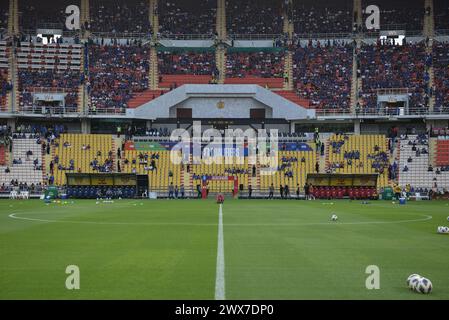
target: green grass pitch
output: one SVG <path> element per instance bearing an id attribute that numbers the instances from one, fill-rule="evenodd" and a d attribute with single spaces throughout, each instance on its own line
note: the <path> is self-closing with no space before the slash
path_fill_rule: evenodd
<path id="1" fill-rule="evenodd" d="M 226 299 L 449 299 L 449 235 L 436 234 L 437 225 L 448 225 L 449 206 L 447 202 L 411 202 L 404 206 L 381 200 L 364 206 L 360 201 L 308 201 L 226 200 L 223 207 L 225 274 Z M 117 200 L 110 204 L 74 199 L 74 203 L 46 205 L 38 200 L 18 201 L 0 200 L 0 299 L 214 299 L 217 255 L 218 205 L 212 200 L 203 201 L 195 200 Z M 434 290 L 429 296 L 408 291 L 405 283 L 406 277 L 415 272 L 432 280 Z M 65 286 L 66 275 L 65 270 L 68 265 L 77 265 L 80 269 L 80 290 L 67 290 Z M 380 290 L 365 289 L 366 269 L 370 264 L 380 267 Z M 336 222 L 330 221 L 331 213 L 336 213 L 340 219 Z"/>

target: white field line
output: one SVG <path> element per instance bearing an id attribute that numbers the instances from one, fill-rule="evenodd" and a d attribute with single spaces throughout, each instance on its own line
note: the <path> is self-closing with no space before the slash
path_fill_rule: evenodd
<path id="1" fill-rule="evenodd" d="M 218 237 L 217 252 L 216 274 L 215 289 L 215 300 L 225 300 L 225 266 L 224 249 L 223 226 L 223 221 L 222 204 L 220 204 L 219 209 Z"/>
<path id="2" fill-rule="evenodd" d="M 125 225 L 148 226 L 202 226 L 206 227 L 218 225 L 215 223 L 200 223 L 178 222 L 170 223 L 164 222 L 160 222 L 147 223 L 143 222 L 139 223 L 127 222 L 113 222 L 91 221 L 58 220 L 34 218 L 19 216 L 16 215 L 29 214 L 41 214 L 43 213 L 27 212 L 16 212 L 8 215 L 8 217 L 14 219 L 28 221 L 52 223 L 84 224 L 103 225 Z M 424 218 L 392 221 L 377 221 L 343 222 L 330 222 L 292 223 L 253 223 L 255 224 L 247 223 L 227 223 L 227 227 L 294 227 L 322 225 L 336 226 L 337 225 L 360 225 L 383 224 L 397 224 L 404 223 L 421 222 L 431 220 L 433 216 L 427 215 L 418 215 Z"/>

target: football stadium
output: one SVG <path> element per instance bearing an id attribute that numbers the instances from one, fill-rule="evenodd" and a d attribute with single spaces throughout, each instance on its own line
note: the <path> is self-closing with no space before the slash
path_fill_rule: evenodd
<path id="1" fill-rule="evenodd" d="M 443 0 L 106 0 L 0 0 L 0 300 L 83 300 L 87 299 L 196 300 L 449 300 L 449 1 Z"/>

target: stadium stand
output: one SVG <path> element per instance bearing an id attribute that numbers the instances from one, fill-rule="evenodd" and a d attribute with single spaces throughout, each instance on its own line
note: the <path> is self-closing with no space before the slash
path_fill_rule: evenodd
<path id="1" fill-rule="evenodd" d="M 215 52 L 178 52 L 158 51 L 158 65 L 161 76 L 168 75 L 178 74 L 189 75 L 211 75 L 218 72 L 214 62 L 215 58 Z"/>
<path id="2" fill-rule="evenodd" d="M 434 110 L 437 112 L 449 112 L 449 67 L 449 43 L 442 43 L 435 42 L 433 48 L 433 64 L 435 77 L 434 81 L 435 91 L 434 93 L 435 97 L 435 101 Z"/>
<path id="3" fill-rule="evenodd" d="M 91 12 L 90 27 L 91 31 L 96 32 L 106 32 L 114 34 L 122 33 L 125 34 L 139 33 L 148 34 L 150 33 L 149 13 L 148 6 L 148 1 L 140 0 L 130 0 L 125 2 L 117 0 L 90 0 L 90 14 Z"/>
<path id="4" fill-rule="evenodd" d="M 0 33 L 2 30 L 7 28 L 8 20 L 8 4 L 7 4 L 9 0 L 5 2 L 0 9 Z"/>
<path id="5" fill-rule="evenodd" d="M 128 105 L 128 101 L 132 98 L 134 94 L 142 92 L 148 89 L 149 55 L 147 48 L 133 45 L 101 45 L 91 44 L 89 47 L 89 75 L 91 102 L 90 111 L 93 113 L 124 113 Z"/>
<path id="6" fill-rule="evenodd" d="M 266 0 L 257 1 L 245 0 L 229 0 L 227 3 L 227 22 L 228 32 L 231 34 L 281 34 L 283 31 L 283 23 L 281 1 L 277 2 Z"/>
<path id="7" fill-rule="evenodd" d="M 170 159 L 170 152 L 168 151 L 159 150 L 154 152 L 143 152 L 135 150 L 125 150 L 121 159 L 120 160 L 122 169 L 121 170 L 126 173 L 148 174 L 151 190 L 166 190 L 171 183 L 175 186 L 181 186 L 181 165 L 175 165 Z"/>
<path id="8" fill-rule="evenodd" d="M 41 43 L 22 42 L 17 52 L 17 57 L 20 100 L 20 110 L 35 113 L 35 112 L 42 113 L 42 107 L 47 106 L 51 113 L 75 112 L 78 111 L 80 87 L 83 81 L 81 69 L 82 67 L 82 46 L 78 44 L 49 44 L 45 45 Z M 65 105 L 64 109 L 61 103 L 56 105 L 52 104 L 48 105 L 33 99 L 35 93 L 45 93 L 47 92 L 64 94 Z"/>
<path id="9" fill-rule="evenodd" d="M 442 171 L 431 164 L 430 157 L 431 152 L 429 142 L 427 136 L 409 135 L 400 139 L 400 156 L 399 185 L 403 187 L 409 185 L 413 188 L 425 188 L 430 189 L 434 187 L 445 187 L 449 186 L 449 173 Z M 421 152 L 425 150 L 427 152 Z"/>
<path id="10" fill-rule="evenodd" d="M 380 9 L 380 26 L 381 30 L 397 30 L 418 31 L 423 30 L 424 18 L 424 1 L 418 0 L 397 0 L 393 1 L 385 0 L 379 0 L 372 2 L 366 0 L 362 1 L 362 8 L 365 8 L 369 5 L 376 4 Z"/>
<path id="11" fill-rule="evenodd" d="M 7 45 L 6 41 L 0 41 L 0 111 L 7 111 L 8 107 L 7 103 L 7 94 L 12 90 L 12 85 L 10 82 L 8 73 L 9 65 L 9 49 Z"/>
<path id="12" fill-rule="evenodd" d="M 331 173 L 360 174 L 379 174 L 378 183 L 378 187 L 384 187 L 389 185 L 388 176 L 388 169 L 390 162 L 387 140 L 384 135 L 339 135 L 335 134 L 330 137 L 329 142 L 329 148 L 327 162 L 327 170 Z"/>
<path id="13" fill-rule="evenodd" d="M 49 166 L 54 166 L 52 171 L 50 167 L 50 175 L 53 175 L 55 184 L 60 185 L 64 185 L 66 181 L 65 172 L 76 173 L 76 172 L 83 173 L 115 172 L 114 165 L 114 160 L 115 154 L 113 151 L 113 141 L 111 135 L 68 134 L 61 134 L 59 138 L 56 140 L 52 150 L 53 157 L 52 162 Z"/>
<path id="14" fill-rule="evenodd" d="M 293 8 L 293 21 L 295 25 L 295 29 L 298 34 L 302 34 L 337 33 L 352 33 L 352 21 L 353 17 L 351 1 L 322 1 L 318 0 L 311 3 L 305 3 L 301 1 L 294 1 Z"/>
<path id="15" fill-rule="evenodd" d="M 231 78 L 282 78 L 284 71 L 284 51 L 272 52 L 265 52 L 261 51 L 259 52 L 253 52 L 249 53 L 245 52 L 228 52 L 226 63 L 226 77 Z"/>
<path id="16" fill-rule="evenodd" d="M 55 3 L 51 3 L 37 0 L 20 0 L 19 5 L 20 14 L 19 17 L 20 25 L 22 30 L 32 30 L 34 33 L 37 28 L 44 28 L 65 29 L 65 19 L 66 17 L 65 10 L 68 5 L 80 5 L 80 0 L 59 0 Z"/>
<path id="17" fill-rule="evenodd" d="M 42 159 L 42 146 L 36 142 L 36 139 L 32 138 L 28 135 L 24 137 L 15 135 L 12 141 L 12 152 L 10 155 L 11 159 L 9 160 L 10 166 L 7 162 L 5 165 L 0 165 L 0 184 L 9 184 L 13 181 L 17 181 L 19 183 L 25 183 L 28 185 L 34 184 L 35 185 L 43 182 Z M 5 148 L 2 149 L 5 153 Z"/>
<path id="18" fill-rule="evenodd" d="M 312 108 L 343 113 L 348 112 L 350 105 L 351 79 L 352 77 L 352 45 L 322 46 L 313 46 L 309 45 L 304 47 L 297 47 L 293 56 L 294 63 L 293 68 L 294 79 L 298 96 L 309 101 Z"/>
<path id="19" fill-rule="evenodd" d="M 303 190 L 308 173 L 316 173 L 315 168 L 317 160 L 315 149 L 315 145 L 312 143 L 307 144 L 311 150 L 305 151 L 279 151 L 278 157 L 279 161 L 279 166 L 274 172 L 269 168 L 259 167 L 260 183 L 261 190 L 268 190 L 272 183 L 276 191 L 277 191 L 281 185 L 285 187 L 287 184 L 292 195 L 295 192 L 298 186 Z"/>
<path id="20" fill-rule="evenodd" d="M 158 9 L 159 13 L 159 23 L 160 27 L 159 31 L 162 36 L 167 35 L 205 34 L 206 35 L 211 35 L 215 33 L 216 15 L 216 0 L 207 0 L 199 1 L 171 0 L 165 1 L 166 0 L 160 2 Z"/>
<path id="21" fill-rule="evenodd" d="M 376 113 L 380 111 L 377 107 L 376 99 L 378 90 L 387 89 L 391 89 L 402 90 L 409 95 L 410 108 L 423 113 L 426 109 L 425 98 L 426 86 L 429 79 L 426 64 L 426 53 L 424 43 L 412 44 L 401 46 L 376 43 L 376 45 L 363 45 L 358 55 L 362 82 L 361 98 L 362 97 L 362 106 L 367 112 Z M 396 112 L 394 109 L 389 112 Z"/>
<path id="22" fill-rule="evenodd" d="M 435 28 L 438 30 L 445 30 L 449 29 L 449 4 L 447 1 L 443 0 L 434 0 L 434 10 Z"/>

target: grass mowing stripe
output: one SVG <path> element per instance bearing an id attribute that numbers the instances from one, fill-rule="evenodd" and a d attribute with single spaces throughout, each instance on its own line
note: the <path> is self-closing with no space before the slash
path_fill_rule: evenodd
<path id="1" fill-rule="evenodd" d="M 218 237 L 217 252 L 216 278 L 215 289 L 215 300 L 225 300 L 225 267 L 224 248 L 223 225 L 223 219 L 222 204 L 220 204 L 219 209 Z"/>

